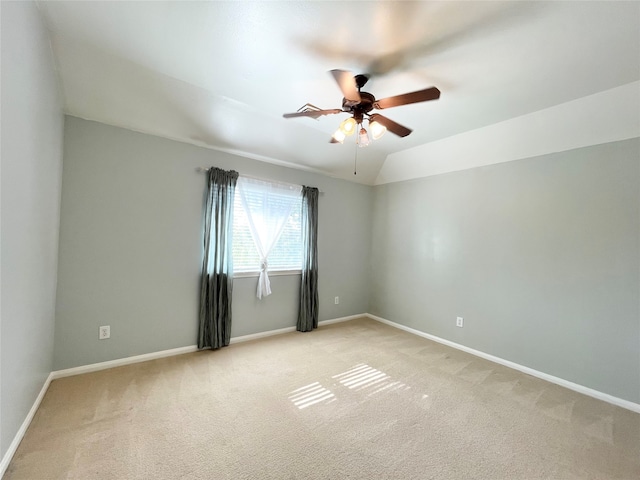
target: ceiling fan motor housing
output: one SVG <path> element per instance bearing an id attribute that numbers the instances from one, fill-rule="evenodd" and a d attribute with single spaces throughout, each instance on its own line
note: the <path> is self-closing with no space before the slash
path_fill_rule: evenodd
<path id="1" fill-rule="evenodd" d="M 363 115 L 371 111 L 375 102 L 375 97 L 371 94 L 367 92 L 360 92 L 361 101 L 357 104 L 353 105 L 351 102 L 344 98 L 342 103 L 343 111 L 350 112 L 354 113 L 354 118 L 361 120 Z"/>

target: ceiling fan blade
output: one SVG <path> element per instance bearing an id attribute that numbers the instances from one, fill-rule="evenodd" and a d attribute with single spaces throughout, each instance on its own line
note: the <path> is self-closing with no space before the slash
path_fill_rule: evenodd
<path id="1" fill-rule="evenodd" d="M 355 105 L 361 102 L 361 98 L 356 83 L 355 79 L 352 73 L 348 71 L 334 69 L 330 71 L 337 83 L 344 96 L 345 100 L 351 104 Z"/>
<path id="2" fill-rule="evenodd" d="M 440 91 L 436 87 L 433 87 L 422 90 L 377 100 L 374 104 L 374 108 L 382 109 L 405 105 L 438 99 L 440 96 Z"/>
<path id="3" fill-rule="evenodd" d="M 316 119 L 321 116 L 340 113 L 344 111 L 340 109 L 331 109 L 327 110 L 313 110 L 291 113 L 287 113 L 283 114 L 283 118 L 307 117 L 315 118 Z"/>
<path id="4" fill-rule="evenodd" d="M 397 123 L 390 119 L 379 114 L 373 114 L 369 118 L 370 122 L 375 121 L 381 124 L 387 128 L 387 130 L 401 137 L 405 137 L 409 135 L 412 131 L 412 130 L 404 126 Z"/>

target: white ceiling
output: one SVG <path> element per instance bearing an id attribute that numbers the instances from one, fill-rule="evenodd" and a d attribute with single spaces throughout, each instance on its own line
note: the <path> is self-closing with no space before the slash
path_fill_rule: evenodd
<path id="1" fill-rule="evenodd" d="M 540 111 L 549 113 L 535 121 L 545 123 L 555 115 L 554 106 L 640 81 L 640 2 L 384 2 L 184 2 L 155 2 L 39 1 L 39 5 L 49 28 L 64 95 L 67 114 L 183 141 L 370 184 L 413 177 L 406 163 L 393 161 L 408 152 L 435 151 L 429 145 L 473 131 Z M 295 111 L 308 102 L 324 109 L 340 108 L 342 96 L 328 71 L 336 68 L 373 75 L 364 89 L 381 98 L 437 85 L 442 93 L 440 100 L 383 110 L 384 115 L 415 130 L 403 139 L 389 133 L 366 148 L 356 149 L 353 136 L 342 145 L 327 142 L 346 113 L 314 120 L 309 118 L 282 119 L 282 113 Z M 352 174 L 357 149 L 359 174 Z M 406 169 L 401 176 L 392 174 L 395 166 Z M 637 83 L 632 85 L 632 101 L 636 101 Z M 425 175 L 424 169 L 417 168 L 414 176 Z M 579 119 L 587 129 L 589 118 Z M 449 170 L 456 170 L 454 157 Z"/>

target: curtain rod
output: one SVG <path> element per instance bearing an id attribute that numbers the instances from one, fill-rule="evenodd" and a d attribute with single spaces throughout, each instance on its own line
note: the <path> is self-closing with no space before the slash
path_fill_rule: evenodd
<path id="1" fill-rule="evenodd" d="M 276 180 L 258 177 L 244 174 L 239 174 L 239 176 L 241 176 L 255 180 L 263 181 L 268 182 L 273 182 L 294 186 L 301 186 L 298 184 L 296 184 L 288 182 L 283 182 L 279 180 Z M 196 170 L 201 173 L 207 173 L 210 169 L 211 168 L 199 167 Z M 319 190 L 319 194 L 323 194 L 326 192 Z"/>

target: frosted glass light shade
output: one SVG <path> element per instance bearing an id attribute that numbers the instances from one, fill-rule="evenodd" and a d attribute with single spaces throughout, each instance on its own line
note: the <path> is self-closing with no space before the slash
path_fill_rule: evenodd
<path id="1" fill-rule="evenodd" d="M 339 129 L 333 134 L 332 138 L 339 143 L 343 143 L 346 137 L 346 135 L 341 131 L 343 130 Z"/>
<path id="2" fill-rule="evenodd" d="M 376 121 L 370 121 L 369 124 L 370 131 L 373 139 L 376 140 L 383 136 L 387 129 L 385 126 L 380 123 Z"/>
<path id="3" fill-rule="evenodd" d="M 355 133 L 357 124 L 354 118 L 350 117 L 342 122 L 339 127 L 339 129 L 345 136 L 349 136 L 354 134 Z"/>

